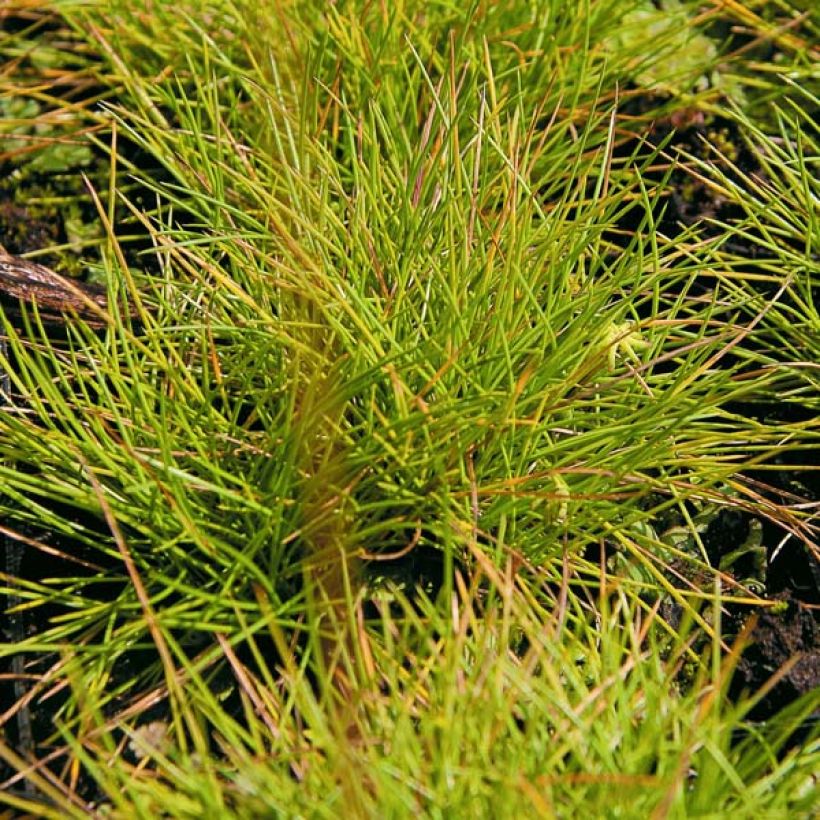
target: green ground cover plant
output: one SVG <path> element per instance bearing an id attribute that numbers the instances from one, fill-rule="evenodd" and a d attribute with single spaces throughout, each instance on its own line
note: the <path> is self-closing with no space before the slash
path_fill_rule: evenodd
<path id="1" fill-rule="evenodd" d="M 816 807 L 818 679 L 818 297 L 818 16 L 811 3 L 651 2 L 382 3 L 12 0 L 0 9 L 0 242 L 9 253 L 108 289 L 108 308 L 54 320 L 33 300 L 2 297 L 4 400 L 0 413 L 0 534 L 4 540 L 0 805 L 38 816 L 174 817 L 371 816 L 805 817 Z"/>

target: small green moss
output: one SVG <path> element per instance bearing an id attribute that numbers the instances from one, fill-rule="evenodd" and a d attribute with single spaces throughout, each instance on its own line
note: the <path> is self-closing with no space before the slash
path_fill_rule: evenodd
<path id="1" fill-rule="evenodd" d="M 739 156 L 739 149 L 726 127 L 716 129 L 710 129 L 706 135 L 707 140 L 713 151 L 718 153 L 733 163 L 736 162 Z"/>

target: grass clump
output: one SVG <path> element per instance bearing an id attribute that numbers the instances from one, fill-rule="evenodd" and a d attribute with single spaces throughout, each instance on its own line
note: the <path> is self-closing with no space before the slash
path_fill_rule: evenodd
<path id="1" fill-rule="evenodd" d="M 811 453 L 816 447 L 817 134 L 811 116 L 812 19 L 786 32 L 763 15 L 731 10 L 699 18 L 688 4 L 670 4 L 655 43 L 634 37 L 635 5 L 612 0 L 569 12 L 564 4 L 475 7 L 225 3 L 58 3 L 35 15 L 18 3 L 2 94 L 45 101 L 94 153 L 99 173 L 78 196 L 105 234 L 89 246 L 86 265 L 110 290 L 111 313 L 102 332 L 71 319 L 57 335 L 31 310 L 4 324 L 10 392 L 0 420 L 4 537 L 60 559 L 59 566 L 3 578 L 36 630 L 0 654 L 25 654 L 31 678 L 26 700 L 9 705 L 6 723 L 30 703 L 47 710 L 33 750 L 0 740 L 9 805 L 32 812 L 153 816 L 495 814 L 670 816 L 810 811 L 817 742 L 788 743 L 818 704 L 810 692 L 766 723 L 754 711 L 797 661 L 751 692 L 730 691 L 755 614 L 783 609 L 771 583 L 772 533 L 796 556 L 811 555 L 817 526 Z M 25 31 L 89 57 L 82 95 L 45 73 L 44 88 L 22 83 L 45 69 L 12 56 Z M 773 108 L 774 69 L 754 83 L 742 80 L 757 43 L 727 44 L 716 37 L 737 16 L 760 37 L 776 44 L 777 67 L 793 84 Z M 710 154 L 676 142 L 671 125 L 731 123 L 734 153 L 723 140 Z M 706 222 L 680 219 L 687 190 L 709 205 Z M 765 121 L 737 113 L 740 98 L 767 110 Z M 747 529 L 742 538 L 724 536 L 732 515 Z M 704 60 L 683 55 L 694 41 Z"/>

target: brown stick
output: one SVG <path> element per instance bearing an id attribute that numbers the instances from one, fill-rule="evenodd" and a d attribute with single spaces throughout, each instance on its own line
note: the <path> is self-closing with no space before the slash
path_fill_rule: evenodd
<path id="1" fill-rule="evenodd" d="M 63 324 L 67 314 L 80 317 L 90 325 L 100 327 L 106 325 L 102 312 L 108 309 L 108 298 L 105 290 L 98 286 L 74 281 L 58 274 L 46 266 L 10 255 L 0 245 L 0 301 L 13 310 L 19 311 L 19 302 L 25 302 L 36 306 L 43 321 L 50 324 Z"/>

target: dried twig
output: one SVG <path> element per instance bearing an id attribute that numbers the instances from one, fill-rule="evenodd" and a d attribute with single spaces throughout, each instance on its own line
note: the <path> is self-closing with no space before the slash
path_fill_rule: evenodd
<path id="1" fill-rule="evenodd" d="M 109 305 L 106 291 L 98 286 L 77 282 L 55 272 L 46 266 L 10 255 L 0 245 L 0 301 L 12 311 L 17 311 L 21 302 L 36 306 L 42 320 L 47 323 L 64 323 L 67 314 L 74 314 L 93 326 L 105 326 L 104 313 Z"/>

